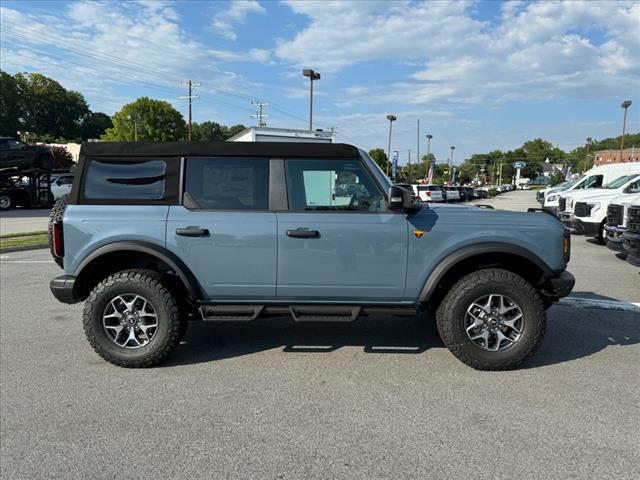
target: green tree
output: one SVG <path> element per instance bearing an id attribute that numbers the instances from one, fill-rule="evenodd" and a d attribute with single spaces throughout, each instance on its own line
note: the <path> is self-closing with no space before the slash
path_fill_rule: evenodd
<path id="1" fill-rule="evenodd" d="M 112 128 L 113 124 L 110 117 L 106 114 L 101 112 L 91 112 L 82 120 L 81 131 L 81 136 L 83 140 L 94 139 L 100 138 L 105 133 L 107 129 Z"/>
<path id="2" fill-rule="evenodd" d="M 72 139 L 80 136 L 81 123 L 84 117 L 89 114 L 89 109 L 85 99 L 79 92 L 68 91 L 56 81 L 38 73 L 17 73 L 14 77 L 17 88 L 19 109 L 24 122 L 24 129 L 39 134 L 47 134 L 57 138 Z"/>
<path id="3" fill-rule="evenodd" d="M 19 121 L 20 116 L 19 93 L 18 86 L 15 78 L 0 69 L 0 135 L 15 137 L 18 130 L 23 130 Z"/>
<path id="4" fill-rule="evenodd" d="M 371 149 L 368 153 L 377 165 L 381 168 L 383 172 L 391 171 L 391 165 L 388 158 L 386 152 L 381 148 L 376 148 L 375 149 Z"/>
<path id="5" fill-rule="evenodd" d="M 181 114 L 166 101 L 151 99 L 147 97 L 142 97 L 133 102 L 125 105 L 112 116 L 113 127 L 108 129 L 102 137 L 103 140 L 112 141 L 134 141 L 136 137 L 138 141 L 171 141 L 184 140 L 186 132 L 186 124 Z"/>
<path id="6" fill-rule="evenodd" d="M 225 127 L 226 129 L 226 135 L 225 140 L 241 132 L 247 128 L 245 126 L 241 124 L 237 124 L 230 127 Z"/>
<path id="7" fill-rule="evenodd" d="M 246 129 L 244 125 L 240 124 L 229 127 L 211 121 L 207 121 L 202 123 L 192 123 L 192 139 L 196 141 L 225 141 L 229 138 Z"/>
<path id="8" fill-rule="evenodd" d="M 71 167 L 74 163 L 72 154 L 64 147 L 56 146 L 52 148 L 54 159 L 54 169 L 67 169 Z"/>

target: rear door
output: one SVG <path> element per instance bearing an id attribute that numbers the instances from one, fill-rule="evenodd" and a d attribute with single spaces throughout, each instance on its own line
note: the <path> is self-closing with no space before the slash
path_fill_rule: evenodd
<path id="1" fill-rule="evenodd" d="M 399 301 L 404 294 L 407 256 L 407 222 L 405 214 L 386 210 L 385 197 L 381 188 L 360 159 L 286 159 L 285 164 L 289 211 L 278 213 L 278 252 L 277 299 L 285 301 L 296 301 L 389 303 Z"/>
<path id="2" fill-rule="evenodd" d="M 167 248 L 177 254 L 193 272 L 207 296 L 212 300 L 274 300 L 276 292 L 276 215 L 269 211 L 269 158 L 218 158 L 188 158 L 183 160 L 184 170 L 182 205 L 170 206 L 167 224 Z"/>

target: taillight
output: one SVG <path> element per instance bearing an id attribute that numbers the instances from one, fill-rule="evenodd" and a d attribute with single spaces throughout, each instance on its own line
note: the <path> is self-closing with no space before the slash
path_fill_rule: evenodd
<path id="1" fill-rule="evenodd" d="M 426 196 L 430 197 L 431 191 L 426 191 L 425 194 L 426 192 Z"/>
<path id="2" fill-rule="evenodd" d="M 53 242 L 53 253 L 58 257 L 64 257 L 64 245 L 63 226 L 62 222 L 58 222 L 53 224 L 52 238 Z"/>
<path id="3" fill-rule="evenodd" d="M 564 232 L 563 243 L 563 254 L 564 260 L 567 264 L 568 263 L 570 259 L 571 245 L 571 233 L 569 229 L 565 228 Z"/>

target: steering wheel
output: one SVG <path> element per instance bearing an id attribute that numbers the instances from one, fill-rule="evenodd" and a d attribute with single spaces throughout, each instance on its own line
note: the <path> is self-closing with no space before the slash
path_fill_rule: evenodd
<path id="1" fill-rule="evenodd" d="M 366 197 L 359 197 L 355 194 L 351 199 L 349 205 L 349 210 L 360 210 L 369 211 L 371 208 L 370 198 Z"/>

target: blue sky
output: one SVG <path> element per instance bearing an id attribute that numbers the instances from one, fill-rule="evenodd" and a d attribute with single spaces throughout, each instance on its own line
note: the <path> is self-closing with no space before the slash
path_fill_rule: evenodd
<path id="1" fill-rule="evenodd" d="M 308 115 L 308 80 L 301 75 L 302 68 L 313 68 L 323 75 L 315 88 L 314 128 L 337 128 L 337 140 L 369 148 L 387 146 L 388 113 L 396 114 L 392 149 L 399 150 L 402 162 L 417 149 L 417 119 L 421 120 L 420 151 L 426 153 L 425 133 L 433 134 L 432 151 L 441 162 L 447 159 L 450 145 L 455 145 L 455 164 L 475 152 L 515 148 L 527 139 L 542 137 L 567 150 L 584 143 L 585 137 L 601 138 L 620 134 L 622 115 L 620 101 L 628 99 L 635 101 L 629 112 L 629 131 L 640 129 L 639 69 L 640 61 L 640 2 L 485 2 L 353 1 L 349 2 L 281 1 L 206 1 L 56 2 L 4 0 L 1 9 L 1 67 L 12 74 L 18 71 L 41 72 L 84 94 L 93 110 L 112 114 L 123 104 L 144 95 L 169 101 L 186 116 L 183 81 L 189 78 L 201 82 L 194 105 L 194 121 L 211 120 L 226 124 L 253 124 L 251 99 L 267 101 L 268 126 L 306 128 Z"/>

